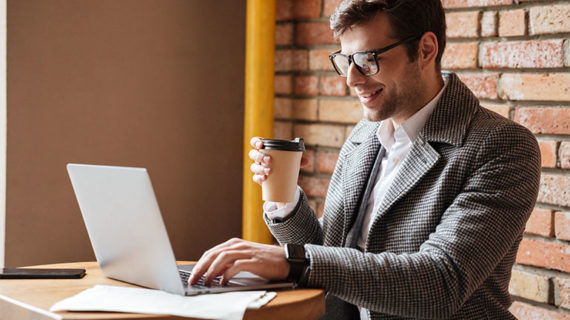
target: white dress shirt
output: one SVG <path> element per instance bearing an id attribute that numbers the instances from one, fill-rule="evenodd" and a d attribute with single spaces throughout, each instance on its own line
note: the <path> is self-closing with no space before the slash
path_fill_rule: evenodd
<path id="1" fill-rule="evenodd" d="M 399 126 L 390 119 L 382 121 L 376 134 L 385 151 L 376 179 L 375 184 L 369 197 L 367 210 L 364 219 L 360 236 L 358 242 L 359 248 L 365 248 L 367 236 L 371 225 L 382 201 L 388 190 L 402 163 L 427 120 L 435 108 L 447 84 L 446 78 L 444 78 L 445 84 L 436 96 L 423 107 Z M 284 208 L 278 208 L 275 202 L 265 202 L 263 208 L 265 213 L 269 219 L 282 219 L 288 216 L 296 206 L 300 196 L 300 187 L 297 187 L 294 201 L 286 204 Z M 361 320 L 368 320 L 368 310 L 364 308 L 359 307 Z"/>

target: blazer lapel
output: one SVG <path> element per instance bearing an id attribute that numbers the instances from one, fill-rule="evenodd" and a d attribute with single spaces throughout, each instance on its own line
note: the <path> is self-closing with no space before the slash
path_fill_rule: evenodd
<path id="1" fill-rule="evenodd" d="M 380 144 L 375 134 L 378 124 L 374 122 L 368 130 L 368 134 L 364 137 L 355 137 L 350 140 L 354 143 L 359 143 L 361 138 L 364 140 L 354 149 L 345 155 L 343 170 L 343 177 L 344 211 L 345 215 L 344 220 L 343 239 L 345 239 L 351 227 L 355 220 L 361 200 L 378 152 L 380 148 Z"/>
<path id="2" fill-rule="evenodd" d="M 425 175 L 437 162 L 440 157 L 438 152 L 419 135 L 402 164 L 392 183 L 383 199 L 381 204 L 373 222 L 374 223 L 378 220 L 390 210 L 394 203 L 406 195 Z"/>
<path id="3" fill-rule="evenodd" d="M 429 142 L 447 143 L 457 147 L 461 146 L 465 137 L 469 123 L 479 107 L 479 101 L 454 73 L 444 73 L 443 75 L 448 78 L 448 84 L 433 112 L 420 132 L 385 196 L 373 221 L 372 226 L 377 223 L 381 217 L 385 215 L 396 202 L 407 194 L 413 187 L 417 185 L 420 181 L 439 160 L 440 155 Z"/>

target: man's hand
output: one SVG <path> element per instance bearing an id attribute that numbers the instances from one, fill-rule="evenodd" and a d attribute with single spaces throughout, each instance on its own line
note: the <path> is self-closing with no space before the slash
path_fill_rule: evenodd
<path id="1" fill-rule="evenodd" d="M 255 162 L 250 165 L 250 170 L 254 174 L 252 180 L 260 185 L 265 181 L 272 172 L 271 163 L 272 159 L 271 156 L 264 154 L 259 151 L 263 146 L 262 137 L 255 137 L 250 140 L 250 144 L 254 149 L 250 150 L 249 154 L 249 158 Z M 303 167 L 307 165 L 309 161 L 309 159 L 303 156 L 301 159 L 301 163 L 300 166 Z M 284 207 L 287 204 L 283 203 L 277 203 L 278 208 Z"/>
<path id="2" fill-rule="evenodd" d="M 289 264 L 285 258 L 285 249 L 279 246 L 261 244 L 237 238 L 233 238 L 206 251 L 202 256 L 192 271 L 192 274 L 189 280 L 190 285 L 196 284 L 203 275 L 205 276 L 204 284 L 209 285 L 217 276 L 222 276 L 222 283 L 225 284 L 234 276 L 241 271 L 248 271 L 267 279 L 272 280 L 281 280 L 286 279 L 290 268 Z"/>
<path id="3" fill-rule="evenodd" d="M 271 174 L 272 170 L 271 165 L 271 156 L 266 155 L 259 151 L 263 146 L 262 137 L 253 137 L 250 141 L 251 146 L 255 149 L 250 150 L 249 154 L 249 158 L 254 161 L 250 167 L 250 169 L 254 175 L 253 177 L 253 181 L 261 185 L 267 178 Z M 301 167 L 307 166 L 309 159 L 303 156 L 301 159 Z"/>
<path id="4" fill-rule="evenodd" d="M 250 159 L 255 162 L 251 164 L 250 169 L 254 173 L 253 181 L 261 185 L 267 178 L 271 172 L 271 157 L 262 153 L 259 151 L 263 146 L 262 137 L 253 137 L 250 141 L 251 146 L 255 149 L 250 150 L 249 155 Z"/>

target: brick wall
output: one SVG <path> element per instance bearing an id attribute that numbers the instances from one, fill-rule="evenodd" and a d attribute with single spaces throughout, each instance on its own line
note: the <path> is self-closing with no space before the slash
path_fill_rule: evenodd
<path id="1" fill-rule="evenodd" d="M 483 106 L 524 125 L 535 134 L 540 144 L 543 166 L 540 192 L 536 207 L 528 223 L 513 272 L 510 290 L 515 300 L 511 310 L 519 319 L 570 319 L 570 1 L 526 0 L 442 0 L 447 13 L 448 45 L 442 63 L 444 69 L 453 70 L 479 97 Z M 299 182 L 310 198 L 311 207 L 321 216 L 327 188 L 340 148 L 353 126 L 362 116 L 360 104 L 340 77 L 332 69 L 327 55 L 339 48 L 329 29 L 328 18 L 340 0 L 277 0 L 275 80 L 275 138 L 305 137 L 310 165 L 303 169 Z"/>

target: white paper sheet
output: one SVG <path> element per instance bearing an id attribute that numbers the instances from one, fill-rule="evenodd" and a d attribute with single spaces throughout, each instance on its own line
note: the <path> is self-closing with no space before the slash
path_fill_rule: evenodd
<path id="1" fill-rule="evenodd" d="M 103 285 L 96 285 L 95 287 L 85 290 L 76 295 L 58 302 L 51 307 L 50 311 L 107 311 L 174 315 L 178 316 L 211 319 L 236 320 L 242 319 L 247 308 L 259 308 L 275 297 L 276 292 L 256 291 L 232 292 L 216 294 L 210 294 L 188 297 L 171 294 L 159 290 Z"/>

